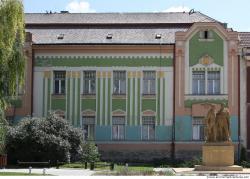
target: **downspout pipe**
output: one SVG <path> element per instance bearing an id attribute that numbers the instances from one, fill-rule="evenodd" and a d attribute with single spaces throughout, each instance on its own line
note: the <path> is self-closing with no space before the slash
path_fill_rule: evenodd
<path id="1" fill-rule="evenodd" d="M 241 132 L 240 134 L 241 128 L 241 121 L 240 108 L 241 110 L 240 101 L 240 87 L 241 85 L 240 78 L 241 80 L 240 75 L 240 63 L 241 57 L 242 56 L 238 55 L 238 163 L 240 163 L 241 153 Z"/>
<path id="2" fill-rule="evenodd" d="M 175 83 L 176 79 L 176 73 L 175 75 L 176 71 L 176 47 L 174 44 L 174 48 L 173 52 L 174 50 L 173 54 L 174 52 L 173 59 L 173 118 L 172 131 L 172 135 L 171 150 L 171 159 L 173 164 L 175 164 L 175 94 L 176 86 L 175 88 L 176 81 Z"/>

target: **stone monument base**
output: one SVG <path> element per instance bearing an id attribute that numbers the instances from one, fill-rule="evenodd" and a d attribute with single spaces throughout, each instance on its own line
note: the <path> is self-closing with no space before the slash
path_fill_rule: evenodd
<path id="1" fill-rule="evenodd" d="M 195 171 L 243 171 L 243 168 L 242 167 L 237 165 L 227 166 L 209 166 L 199 165 L 195 165 Z"/>
<path id="2" fill-rule="evenodd" d="M 232 143 L 233 142 L 217 142 L 215 143 L 205 143 L 202 147 L 202 165 L 199 165 L 195 166 L 195 170 L 200 171 L 242 171 L 243 169 L 242 167 L 234 165 L 234 147 Z"/>

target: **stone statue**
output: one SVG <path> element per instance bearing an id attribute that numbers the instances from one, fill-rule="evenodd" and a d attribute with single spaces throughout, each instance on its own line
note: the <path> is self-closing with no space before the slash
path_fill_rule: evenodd
<path id="1" fill-rule="evenodd" d="M 230 117 L 229 110 L 226 108 L 225 107 L 223 103 L 221 105 L 221 109 L 217 112 L 216 117 L 217 134 L 216 141 L 220 142 L 225 141 L 231 141 L 230 134 Z"/>
<path id="2" fill-rule="evenodd" d="M 215 109 L 215 105 L 211 105 L 211 109 L 209 110 L 205 119 L 206 130 L 205 134 L 205 138 L 206 142 L 220 142 L 231 141 L 230 134 L 230 115 L 228 110 L 223 103 L 221 106 L 220 110 L 216 113 Z"/>
<path id="3" fill-rule="evenodd" d="M 205 119 L 206 130 L 205 131 L 205 140 L 208 142 L 215 142 L 216 140 L 216 118 L 215 105 L 212 104 L 211 107 L 211 109 L 209 110 Z"/>

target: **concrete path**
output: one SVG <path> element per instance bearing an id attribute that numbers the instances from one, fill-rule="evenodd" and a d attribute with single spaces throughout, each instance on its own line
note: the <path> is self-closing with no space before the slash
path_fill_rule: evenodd
<path id="1" fill-rule="evenodd" d="M 243 171 L 194 171 L 194 168 L 173 168 L 175 175 L 180 176 L 186 175 L 186 176 L 190 175 L 199 176 L 205 175 L 203 176 L 250 176 L 250 168 L 244 168 Z"/>
<path id="2" fill-rule="evenodd" d="M 59 169 L 51 168 L 47 169 L 46 167 L 46 174 L 48 174 L 58 176 L 90 176 L 94 174 L 96 172 L 86 169 Z M 29 169 L 25 168 L 27 169 L 0 169 L 0 172 L 14 172 L 29 173 Z M 43 174 L 43 169 L 35 169 L 35 168 L 31 170 L 32 173 L 39 174 Z"/>

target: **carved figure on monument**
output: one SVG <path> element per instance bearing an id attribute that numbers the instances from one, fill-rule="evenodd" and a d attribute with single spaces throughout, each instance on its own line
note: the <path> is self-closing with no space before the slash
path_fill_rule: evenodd
<path id="1" fill-rule="evenodd" d="M 212 104 L 211 107 L 211 109 L 209 110 L 205 119 L 206 130 L 205 131 L 205 138 L 206 142 L 215 142 L 216 140 L 217 133 L 216 126 L 217 128 L 216 123 L 216 116 L 215 105 Z"/>
<path id="2" fill-rule="evenodd" d="M 230 116 L 229 111 L 226 107 L 225 109 L 225 106 L 222 102 L 221 107 L 221 109 L 217 112 L 216 117 L 217 134 L 216 141 L 219 142 L 227 141 L 231 141 L 230 132 Z"/>
<path id="3" fill-rule="evenodd" d="M 230 116 L 229 111 L 226 107 L 225 109 L 225 106 L 222 102 L 220 110 L 216 113 L 215 107 L 216 106 L 212 104 L 210 105 L 211 107 L 207 114 L 207 115 L 205 118 L 206 129 L 205 132 L 205 138 L 206 142 L 220 142 L 231 141 L 230 134 Z"/>

